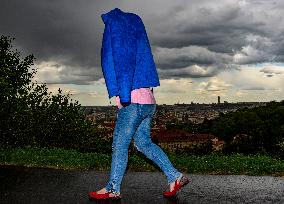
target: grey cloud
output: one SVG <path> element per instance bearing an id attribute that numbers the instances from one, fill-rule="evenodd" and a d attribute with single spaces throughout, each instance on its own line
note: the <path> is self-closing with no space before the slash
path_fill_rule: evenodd
<path id="1" fill-rule="evenodd" d="M 254 90 L 279 90 L 279 88 L 271 88 L 256 86 L 253 86 L 249 87 L 242 88 L 239 90 L 249 90 L 247 91 Z"/>
<path id="2" fill-rule="evenodd" d="M 284 69 L 279 67 L 272 66 L 268 66 L 266 67 L 265 67 L 259 70 L 261 72 L 268 74 L 284 74 Z"/>
<path id="3" fill-rule="evenodd" d="M 266 1 L 266 5 L 262 2 L 254 1 L 257 6 L 248 0 L 246 6 L 239 6 L 237 2 L 225 5 L 223 0 L 219 5 L 224 5 L 218 7 L 209 3 L 203 3 L 192 6 L 192 9 L 184 8 L 177 12 L 176 17 L 180 13 L 184 13 L 188 9 L 188 18 L 181 19 L 177 18 L 175 24 L 163 24 L 165 28 L 160 30 L 165 31 L 153 40 L 157 47 L 177 48 L 194 45 L 205 47 L 209 50 L 221 54 L 228 54 L 233 56 L 236 52 L 243 54 L 243 58 L 237 64 L 251 64 L 265 62 L 278 62 L 283 61 L 283 47 L 279 41 L 275 36 L 282 36 L 284 25 L 282 16 L 283 10 L 283 3 L 279 1 L 272 3 Z M 256 51 L 250 54 L 243 49 L 249 46 Z M 257 38 L 251 40 L 247 39 L 248 35 Z M 203 61 L 198 64 L 206 64 L 208 61 Z M 196 62 L 192 60 L 188 60 L 189 65 L 191 61 Z M 227 61 L 228 65 L 233 61 Z M 164 18 L 160 16 L 160 21 Z"/>
<path id="4" fill-rule="evenodd" d="M 156 49 L 156 53 L 157 64 L 160 68 L 164 69 L 168 69 L 168 68 L 172 69 L 184 67 L 196 64 L 203 65 L 207 65 L 227 63 L 232 61 L 232 56 L 225 54 L 218 53 L 212 52 L 206 49 L 206 48 L 195 46 L 191 46 L 189 47 L 185 47 L 178 49 L 175 48 L 171 49 L 162 49 L 164 48 Z"/>
<path id="5" fill-rule="evenodd" d="M 197 69 L 192 66 L 187 68 L 182 69 L 178 69 L 174 70 L 175 69 L 164 70 L 160 70 L 159 73 L 159 77 L 162 78 L 168 78 L 179 79 L 191 77 L 192 78 L 211 77 L 217 74 L 217 69 L 213 67 L 204 69 L 204 68 Z"/>
<path id="6" fill-rule="evenodd" d="M 162 93 L 164 93 L 168 95 L 169 94 L 184 94 L 187 92 L 184 90 L 173 88 L 168 88 L 165 90 L 166 89 L 162 89 L 157 92 Z"/>
<path id="7" fill-rule="evenodd" d="M 244 88 L 239 89 L 241 90 L 265 90 L 265 88 L 263 87 L 248 87 Z"/>
<path id="8" fill-rule="evenodd" d="M 39 61 L 53 61 L 64 65 L 58 80 L 52 80 L 52 76 L 44 79 L 50 83 L 65 83 L 88 84 L 103 77 L 100 66 L 100 52 L 103 29 L 103 23 L 99 15 L 119 6 L 124 11 L 137 13 L 143 19 L 157 64 L 160 79 L 194 77 L 211 77 L 226 69 L 239 69 L 240 65 L 267 62 L 284 62 L 284 40 L 283 36 L 284 28 L 283 17 L 284 1 L 231 1 L 221 0 L 217 3 L 212 1 L 198 0 L 191 1 L 181 0 L 174 1 L 168 0 L 144 1 L 121 1 L 117 2 L 107 0 L 103 1 L 95 0 L 91 1 L 77 0 L 72 1 L 64 0 L 58 1 L 28 0 L 24 1 L 18 0 L 2 0 L 0 11 L 0 33 L 16 37 L 16 45 L 27 54 L 33 53 Z M 239 61 L 233 61 L 236 53 L 240 55 Z M 174 48 L 172 51 L 164 48 Z"/>
<path id="9" fill-rule="evenodd" d="M 272 77 L 276 75 L 277 74 L 284 74 L 284 69 L 279 67 L 265 67 L 259 70 L 259 71 L 264 73 L 265 75 L 266 73 L 266 77 Z"/>

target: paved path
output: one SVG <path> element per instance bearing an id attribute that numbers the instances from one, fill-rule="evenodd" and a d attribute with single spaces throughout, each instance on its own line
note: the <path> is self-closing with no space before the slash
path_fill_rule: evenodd
<path id="1" fill-rule="evenodd" d="M 211 203 L 280 203 L 284 204 L 284 177 L 278 177 L 262 176 L 264 177 L 231 175 L 208 175 L 186 174 L 191 181 L 179 194 L 176 200 L 170 200 L 163 198 L 162 192 L 168 189 L 165 175 L 161 172 L 136 172 L 129 170 L 125 174 L 121 188 L 121 192 L 123 197 L 120 201 L 96 202 L 88 200 L 87 192 L 98 190 L 104 187 L 109 177 L 109 172 L 103 171 L 73 171 L 37 168 L 33 168 L 6 166 L 0 166 L 0 204 L 12 203 L 19 204 L 23 203 L 32 204 L 59 204 L 66 203 L 70 204 L 93 203 L 117 203 L 134 204 L 179 203 L 183 204 L 188 203 Z"/>

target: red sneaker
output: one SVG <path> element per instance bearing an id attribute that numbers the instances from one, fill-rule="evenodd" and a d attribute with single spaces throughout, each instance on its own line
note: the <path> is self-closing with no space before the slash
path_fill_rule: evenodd
<path id="1" fill-rule="evenodd" d="M 111 192 L 102 193 L 98 194 L 97 192 L 89 192 L 88 195 L 90 200 L 103 199 L 111 199 L 115 200 L 123 198 L 121 196 L 121 195 L 110 196 Z"/>
<path id="2" fill-rule="evenodd" d="M 189 183 L 189 179 L 185 176 L 183 174 L 179 182 L 178 183 L 178 178 L 175 182 L 173 191 L 163 192 L 163 195 L 166 197 L 172 197 L 176 196 L 180 189 Z"/>

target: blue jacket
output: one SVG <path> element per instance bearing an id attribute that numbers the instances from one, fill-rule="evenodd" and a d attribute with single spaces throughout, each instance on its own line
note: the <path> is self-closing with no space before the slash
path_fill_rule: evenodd
<path id="1" fill-rule="evenodd" d="M 150 45 L 144 25 L 141 18 L 137 14 L 124 12 L 118 8 L 116 8 L 106 13 L 100 15 L 105 25 L 102 42 L 101 53 L 101 65 L 109 97 L 110 98 L 119 95 L 120 99 L 120 102 L 131 102 L 131 90 L 143 87 L 153 87 L 160 86 L 159 78 L 151 50 Z"/>

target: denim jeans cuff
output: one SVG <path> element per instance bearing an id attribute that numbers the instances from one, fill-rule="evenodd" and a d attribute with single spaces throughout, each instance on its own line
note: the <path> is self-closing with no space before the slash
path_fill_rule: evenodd
<path id="1" fill-rule="evenodd" d="M 117 193 L 114 189 L 110 188 L 112 189 L 109 189 L 109 186 L 107 186 L 105 187 L 107 192 L 110 192 L 116 195 L 120 195 L 120 191 L 117 191 Z"/>
<path id="2" fill-rule="evenodd" d="M 168 185 L 171 185 L 169 184 L 177 180 L 178 179 L 179 179 L 184 175 L 182 173 L 178 172 L 178 175 L 173 179 L 175 180 L 169 181 L 168 180 Z"/>

